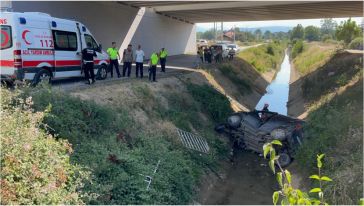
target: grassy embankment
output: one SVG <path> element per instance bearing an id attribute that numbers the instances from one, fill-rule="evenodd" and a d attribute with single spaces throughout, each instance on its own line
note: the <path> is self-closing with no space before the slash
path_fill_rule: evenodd
<path id="1" fill-rule="evenodd" d="M 305 43 L 303 52 L 293 59 L 293 63 L 303 77 L 296 82 L 301 87 L 304 100 L 304 104 L 308 105 L 307 109 L 309 113 L 306 119 L 305 132 L 306 141 L 299 151 L 296 158 L 304 173 L 307 177 L 311 174 L 316 174 L 315 164 L 316 154 L 323 153 L 326 155 L 323 173 L 333 179 L 333 182 L 327 183 L 324 186 L 325 197 L 330 204 L 357 204 L 363 193 L 363 158 L 362 154 L 363 148 L 362 140 L 363 136 L 363 80 L 362 76 L 363 68 L 363 56 L 356 54 L 351 54 L 344 52 L 335 52 L 334 45 L 325 45 L 313 43 Z"/>
<path id="2" fill-rule="evenodd" d="M 226 154 L 226 145 L 218 138 L 213 130 L 214 124 L 221 121 L 232 112 L 228 100 L 209 86 L 204 84 L 195 84 L 175 78 L 169 80 L 160 80 L 158 84 L 150 84 L 141 82 L 120 84 L 96 87 L 71 95 L 47 89 L 34 89 L 24 92 L 23 97 L 32 96 L 34 101 L 34 107 L 36 111 L 43 111 L 51 104 L 50 112 L 43 121 L 49 126 L 44 128 L 58 139 L 66 139 L 72 144 L 73 152 L 71 159 L 72 164 L 77 164 L 91 172 L 91 180 L 86 182 L 82 191 L 90 194 L 82 200 L 88 204 L 190 204 L 194 196 L 197 185 L 202 174 L 209 169 L 216 169 L 218 159 Z M 186 148 L 182 145 L 176 132 L 176 127 L 198 134 L 206 139 L 210 147 L 210 154 L 203 154 Z M 149 191 L 146 190 L 146 183 L 143 175 L 153 175 L 153 180 Z M 157 172 L 152 174 L 159 159 L 161 161 Z"/>
<path id="3" fill-rule="evenodd" d="M 284 53 L 286 46 L 287 45 L 283 42 L 272 42 L 274 43 L 265 44 L 260 46 L 247 49 L 241 52 L 236 56 L 246 61 L 254 67 L 258 72 L 262 73 L 267 72 L 273 70 L 278 70 L 282 61 L 283 61 Z"/>
<path id="4" fill-rule="evenodd" d="M 303 43 L 302 46 L 302 52 L 294 54 L 296 52 L 292 50 L 293 58 L 292 62 L 294 67 L 299 73 L 302 77 L 303 76 L 311 72 L 324 65 L 332 56 L 337 48 L 338 45 L 319 42 L 313 42 L 309 43 Z"/>

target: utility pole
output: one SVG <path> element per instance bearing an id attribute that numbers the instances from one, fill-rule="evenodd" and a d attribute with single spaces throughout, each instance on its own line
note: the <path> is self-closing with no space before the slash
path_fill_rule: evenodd
<path id="1" fill-rule="evenodd" d="M 236 25 L 234 25 L 233 30 L 234 43 L 235 45 L 235 40 L 236 42 L 235 37 Z"/>
<path id="2" fill-rule="evenodd" d="M 217 33 L 216 29 L 217 31 L 216 26 L 216 22 L 214 22 L 214 42 L 216 42 L 216 36 L 217 38 L 216 31 Z"/>
<path id="3" fill-rule="evenodd" d="M 223 42 L 223 34 L 224 36 L 223 27 L 223 22 L 221 22 L 221 42 Z"/>

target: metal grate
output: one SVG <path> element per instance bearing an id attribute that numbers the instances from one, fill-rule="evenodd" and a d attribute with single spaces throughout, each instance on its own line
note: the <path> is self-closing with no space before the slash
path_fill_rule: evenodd
<path id="1" fill-rule="evenodd" d="M 207 141 L 203 138 L 177 128 L 177 131 L 182 142 L 187 148 L 199 151 L 204 153 L 208 153 L 209 151 L 209 147 Z"/>

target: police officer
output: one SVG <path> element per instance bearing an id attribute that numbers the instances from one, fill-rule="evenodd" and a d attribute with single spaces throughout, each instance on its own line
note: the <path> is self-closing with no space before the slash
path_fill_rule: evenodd
<path id="1" fill-rule="evenodd" d="M 150 65 L 149 74 L 149 81 L 157 82 L 156 81 L 156 69 L 158 62 L 159 58 L 159 54 L 155 52 L 153 52 L 150 58 L 149 65 Z"/>
<path id="2" fill-rule="evenodd" d="M 160 54 L 160 60 L 161 68 L 161 72 L 165 72 L 166 58 L 168 54 L 168 52 L 164 49 L 166 48 L 162 48 Z"/>
<path id="3" fill-rule="evenodd" d="M 94 49 L 91 48 L 91 42 L 87 42 L 87 48 L 83 49 L 82 51 L 83 67 L 85 74 L 85 79 L 87 80 L 86 84 L 90 84 L 95 82 L 94 65 L 94 57 L 98 56 L 97 55 Z M 91 81 L 90 79 L 91 76 Z"/>
<path id="4" fill-rule="evenodd" d="M 109 68 L 111 76 L 112 79 L 113 77 L 113 67 L 115 67 L 116 72 L 119 79 L 121 77 L 119 69 L 119 64 L 118 59 L 120 59 L 120 55 L 119 54 L 118 49 L 116 49 L 116 42 L 112 42 L 112 47 L 107 49 L 107 52 L 110 58 L 110 63 Z"/>

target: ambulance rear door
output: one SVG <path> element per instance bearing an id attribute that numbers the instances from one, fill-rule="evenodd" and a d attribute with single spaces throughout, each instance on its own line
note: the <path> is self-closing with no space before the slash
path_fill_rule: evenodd
<path id="1" fill-rule="evenodd" d="M 55 78 L 61 78 L 74 77 L 81 76 L 81 44 L 78 31 L 77 29 L 76 22 L 70 20 L 66 20 L 54 18 L 52 22 L 52 33 L 54 42 L 55 64 Z"/>

